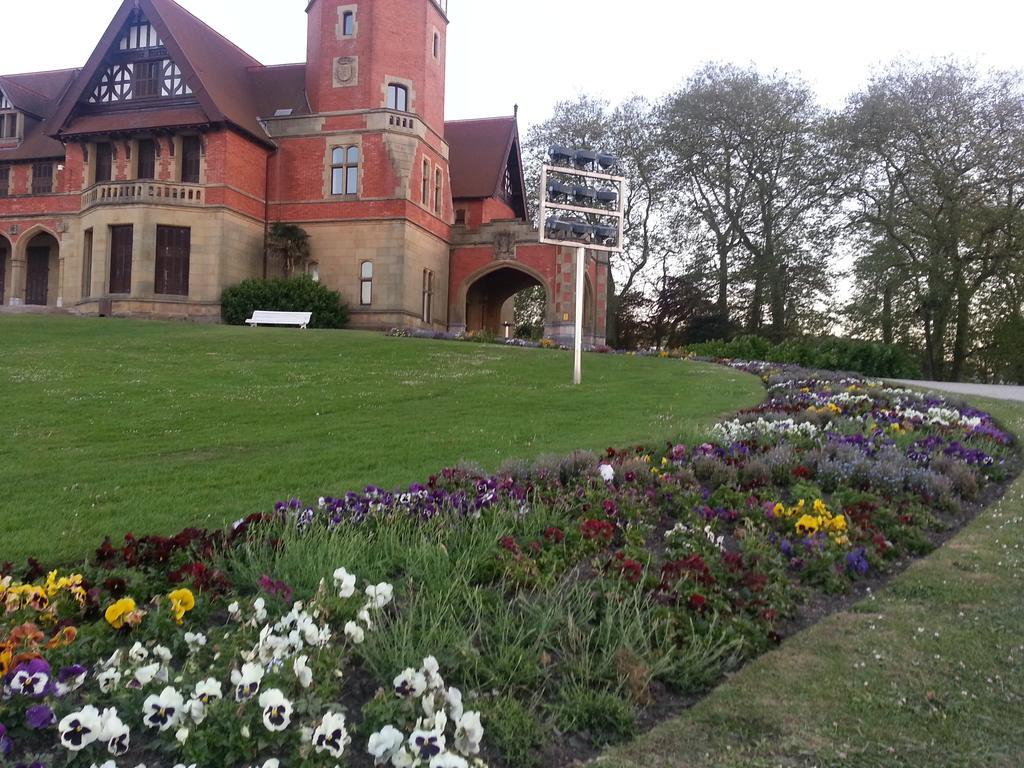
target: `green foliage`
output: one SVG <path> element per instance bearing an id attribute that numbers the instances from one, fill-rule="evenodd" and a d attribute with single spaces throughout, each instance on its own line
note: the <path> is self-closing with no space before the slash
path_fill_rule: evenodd
<path id="1" fill-rule="evenodd" d="M 267 251 L 269 256 L 281 262 L 286 277 L 291 277 L 295 269 L 309 261 L 311 251 L 309 241 L 309 235 L 299 225 L 277 222 L 270 227 L 267 240 Z"/>
<path id="2" fill-rule="evenodd" d="M 586 732 L 596 744 L 604 745 L 625 741 L 634 736 L 637 730 L 636 712 L 632 704 L 617 694 L 573 686 L 565 690 L 557 710 L 557 720 L 560 728 Z"/>
<path id="3" fill-rule="evenodd" d="M 799 365 L 819 369 L 856 372 L 864 375 L 894 378 L 920 378 L 920 368 L 912 354 L 903 347 L 859 340 L 830 337 L 789 339 L 777 344 L 761 336 L 745 335 L 729 341 L 714 341 L 688 346 L 687 351 L 695 356 L 744 360 L 758 360 Z"/>
<path id="4" fill-rule="evenodd" d="M 547 734 L 544 725 L 539 719 L 535 709 L 528 706 L 516 698 L 505 696 L 500 696 L 485 706 L 484 713 L 488 741 L 494 745 L 504 757 L 507 765 L 519 768 L 532 768 L 541 764 L 541 752 Z"/>
<path id="5" fill-rule="evenodd" d="M 340 294 L 306 276 L 288 278 L 267 280 L 255 279 L 246 280 L 225 290 L 221 298 L 223 322 L 230 325 L 243 325 L 255 310 L 276 311 L 300 311 L 313 313 L 311 328 L 342 328 L 347 324 L 349 316 L 348 308 Z"/>

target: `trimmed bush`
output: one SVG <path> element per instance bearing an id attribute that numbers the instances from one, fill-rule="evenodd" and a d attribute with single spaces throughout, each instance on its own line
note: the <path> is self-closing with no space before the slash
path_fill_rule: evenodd
<path id="1" fill-rule="evenodd" d="M 304 275 L 290 278 L 266 280 L 250 279 L 229 288 L 221 295 L 222 319 L 228 325 L 243 325 L 255 310 L 276 311 L 293 311 L 312 312 L 311 328 L 342 328 L 347 324 L 349 317 L 348 306 L 339 294 Z"/>
<path id="2" fill-rule="evenodd" d="M 903 347 L 860 340 L 831 337 L 790 339 L 777 344 L 760 336 L 746 335 L 727 341 L 714 341 L 688 346 L 686 351 L 696 356 L 722 359 L 761 360 L 827 370 L 856 372 L 864 375 L 895 378 L 919 378 L 921 373 L 919 365 L 912 354 Z"/>

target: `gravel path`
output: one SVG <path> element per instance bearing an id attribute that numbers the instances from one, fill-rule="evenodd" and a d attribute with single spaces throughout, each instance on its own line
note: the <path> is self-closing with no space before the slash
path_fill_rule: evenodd
<path id="1" fill-rule="evenodd" d="M 1024 386 L 1010 385 L 994 385 L 908 380 L 897 380 L 893 379 L 892 382 L 909 386 L 925 388 L 958 394 L 964 394 L 982 396 L 997 399 L 1024 402 Z"/>

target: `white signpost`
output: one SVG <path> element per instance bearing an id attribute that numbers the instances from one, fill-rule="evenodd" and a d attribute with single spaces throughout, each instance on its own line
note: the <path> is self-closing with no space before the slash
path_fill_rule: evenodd
<path id="1" fill-rule="evenodd" d="M 540 195 L 541 242 L 561 246 L 576 246 L 576 271 L 574 354 L 573 384 L 578 385 L 582 382 L 582 356 L 586 266 L 587 250 L 620 253 L 623 247 L 625 212 L 626 178 L 611 173 L 617 165 L 617 159 L 609 155 L 582 150 L 575 151 L 553 146 L 549 151 L 550 162 L 542 167 Z"/>

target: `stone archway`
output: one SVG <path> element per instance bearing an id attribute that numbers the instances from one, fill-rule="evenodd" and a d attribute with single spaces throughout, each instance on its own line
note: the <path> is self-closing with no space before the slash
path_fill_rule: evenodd
<path id="1" fill-rule="evenodd" d="M 56 236 L 43 228 L 34 232 L 30 232 L 19 238 L 19 254 L 23 263 L 24 276 L 22 285 L 13 287 L 22 303 L 31 306 L 58 306 L 60 293 L 59 277 L 60 273 L 60 244 Z"/>
<path id="2" fill-rule="evenodd" d="M 521 291 L 538 286 L 543 287 L 546 297 L 545 322 L 550 315 L 551 296 L 549 288 L 541 277 L 518 265 L 510 263 L 498 266 L 474 277 L 467 281 L 465 292 L 466 331 L 470 333 L 484 331 L 500 336 L 504 335 L 506 322 L 511 322 L 509 315 L 511 299 Z"/>

